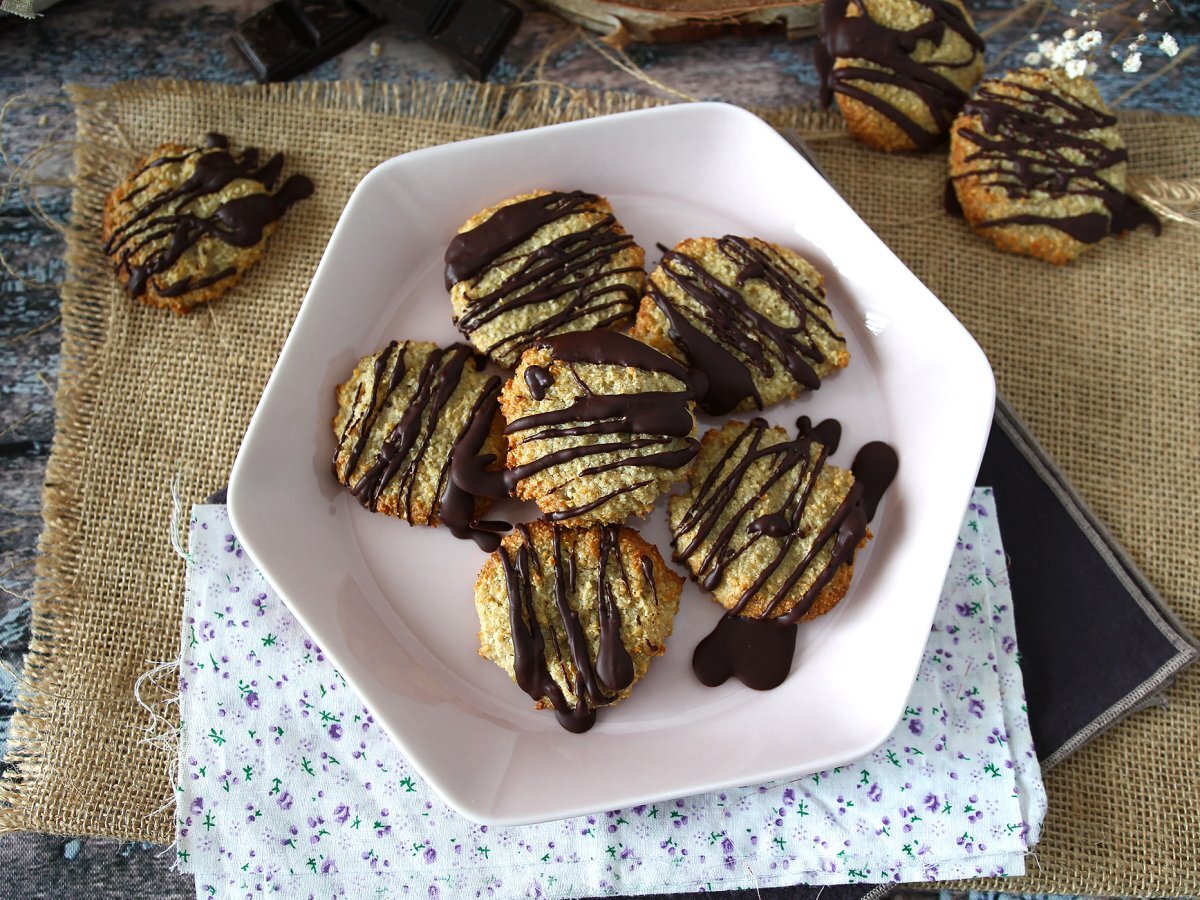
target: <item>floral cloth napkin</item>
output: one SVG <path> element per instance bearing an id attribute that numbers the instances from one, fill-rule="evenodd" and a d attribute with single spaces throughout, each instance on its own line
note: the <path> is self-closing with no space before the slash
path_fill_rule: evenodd
<path id="1" fill-rule="evenodd" d="M 420 779 L 243 552 L 222 505 L 196 506 L 191 517 L 180 686 L 182 723 L 177 804 L 177 852 L 180 869 L 196 875 L 198 897 L 276 896 L 325 898 L 383 893 L 433 897 L 560 897 L 732 889 L 789 884 L 903 882 L 1024 873 L 1024 855 L 1037 840 L 1047 802 L 1027 720 L 1003 550 L 990 489 L 977 489 L 964 520 L 921 667 L 904 713 L 891 737 L 876 752 L 851 764 L 784 783 L 756 785 L 533 826 L 495 827 L 474 824 L 455 813 Z"/>

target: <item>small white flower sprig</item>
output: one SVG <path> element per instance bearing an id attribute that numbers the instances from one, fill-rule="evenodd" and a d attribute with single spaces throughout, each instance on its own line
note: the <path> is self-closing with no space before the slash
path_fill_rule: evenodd
<path id="1" fill-rule="evenodd" d="M 1164 31 L 1155 45 L 1143 30 L 1153 14 L 1170 9 L 1166 0 L 1122 0 L 1114 4 L 1089 2 L 1070 10 L 1071 18 L 1078 21 L 1078 25 L 1067 28 L 1060 36 L 1046 38 L 1034 32 L 1030 37 L 1037 47 L 1024 56 L 1024 64 L 1035 67 L 1044 66 L 1063 69 L 1070 78 L 1093 74 L 1098 68 L 1097 58 L 1106 50 L 1111 59 L 1119 63 L 1123 72 L 1133 74 L 1142 71 L 1143 55 L 1155 47 L 1166 58 L 1175 58 L 1181 49 L 1173 34 Z M 1113 29 L 1111 36 L 1104 35 L 1106 29 Z"/>

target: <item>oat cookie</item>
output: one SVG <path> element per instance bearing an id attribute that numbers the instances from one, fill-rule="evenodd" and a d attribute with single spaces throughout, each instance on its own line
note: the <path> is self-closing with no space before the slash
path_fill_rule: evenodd
<path id="1" fill-rule="evenodd" d="M 822 275 L 797 253 L 755 237 L 689 238 L 667 252 L 649 278 L 648 290 L 630 334 L 704 374 L 708 383 L 698 402 L 704 411 L 718 415 L 737 410 L 760 409 L 819 386 L 823 377 L 849 363 L 849 354 L 825 298 Z"/>
<path id="2" fill-rule="evenodd" d="M 572 524 L 622 522 L 628 515 L 645 515 L 664 491 L 683 479 L 699 445 L 696 440 L 693 396 L 686 371 L 677 362 L 635 339 L 610 330 L 559 335 L 537 343 L 525 352 L 514 376 L 505 386 L 500 397 L 508 443 L 507 468 L 518 498 L 535 501 L 550 520 L 571 520 Z"/>
<path id="3" fill-rule="evenodd" d="M 184 315 L 200 304 L 214 301 L 236 284 L 246 270 L 262 256 L 264 244 L 289 206 L 311 194 L 314 185 L 306 176 L 294 175 L 273 193 L 283 165 L 282 153 L 260 165 L 258 150 L 249 147 L 239 155 L 232 152 L 225 137 L 211 133 L 202 147 L 192 147 L 171 143 L 163 145 L 141 161 L 135 171 L 106 197 L 102 220 L 103 246 L 126 293 L 147 305 L 169 309 Z"/>
<path id="4" fill-rule="evenodd" d="M 659 553 L 633 529 L 612 525 L 571 528 L 543 521 L 519 526 L 486 561 L 475 583 L 475 602 L 480 624 L 480 655 L 498 664 L 543 709 L 554 709 L 560 723 L 569 730 L 582 733 L 593 725 L 596 709 L 628 697 L 635 683 L 645 675 L 652 658 L 663 653 L 679 604 L 683 579 L 666 567 Z"/>
<path id="5" fill-rule="evenodd" d="M 733 421 L 704 434 L 698 459 L 689 477 L 689 492 L 671 497 L 667 508 L 675 559 L 688 566 L 694 579 L 728 610 L 737 615 L 790 623 L 811 619 L 832 609 L 844 596 L 851 580 L 855 550 L 867 540 L 866 519 L 853 473 L 828 463 L 829 446 L 836 446 L 841 428 L 829 420 L 814 428 L 806 417 L 799 420 L 797 437 L 791 440 L 786 431 L 757 418 L 749 422 Z"/>
<path id="6" fill-rule="evenodd" d="M 513 369 L 524 349 L 537 340 L 556 334 L 625 325 L 633 317 L 644 285 L 644 252 L 615 219 L 606 199 L 580 191 L 565 192 L 540 190 L 510 198 L 468 219 L 446 250 L 446 281 L 457 326 L 473 345 L 500 365 Z"/>
<path id="7" fill-rule="evenodd" d="M 489 551 L 499 545 L 493 525 L 478 520 L 491 502 L 464 491 L 451 480 L 451 461 L 477 423 L 481 447 L 470 447 L 472 455 L 489 452 L 497 459 L 501 452 L 500 422 L 495 413 L 501 378 L 483 373 L 483 359 L 464 343 L 442 348 L 429 342 L 393 341 L 381 352 L 361 359 L 350 378 L 336 389 L 338 408 L 333 424 L 336 446 L 332 461 L 334 476 L 368 509 L 403 519 L 413 525 L 448 525 L 456 536 L 472 538 Z"/>
<path id="8" fill-rule="evenodd" d="M 854 137 L 872 147 L 889 152 L 932 148 L 943 141 L 971 89 L 982 77 L 984 44 L 961 0 L 827 0 L 822 11 L 821 37 L 814 52 L 821 79 L 821 96 L 824 106 L 834 97 Z"/>
<path id="9" fill-rule="evenodd" d="M 1064 265 L 1110 233 L 1119 233 L 1145 223 L 1158 227 L 1152 215 L 1125 194 L 1127 154 L 1115 120 L 1091 80 L 1070 77 L 1059 70 L 1022 69 L 983 83 L 954 124 L 950 150 L 950 179 L 965 218 L 975 231 L 1004 250 Z"/>

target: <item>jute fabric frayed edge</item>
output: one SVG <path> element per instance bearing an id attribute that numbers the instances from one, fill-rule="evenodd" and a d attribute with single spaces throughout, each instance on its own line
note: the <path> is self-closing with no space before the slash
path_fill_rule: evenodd
<path id="1" fill-rule="evenodd" d="M 169 795 L 170 749 L 146 739 L 147 717 L 132 699 L 137 675 L 176 654 L 183 566 L 169 546 L 170 482 L 179 474 L 181 496 L 191 502 L 221 483 L 345 196 L 372 164 L 415 147 L 662 104 L 630 94 L 457 84 L 221 86 L 155 82 L 73 90 L 80 140 L 64 306 L 63 372 L 56 404 L 60 423 L 48 471 L 32 648 L 10 755 L 14 765 L 0 785 L 0 830 L 25 829 L 168 842 L 173 832 L 169 810 L 152 815 Z M 1195 531 L 1200 492 L 1179 448 L 1195 446 L 1196 312 L 1197 261 L 1177 228 L 1156 241 L 1144 232 L 1097 249 L 1066 270 L 1001 255 L 939 212 L 944 163 L 934 157 L 882 157 L 848 141 L 837 115 L 806 109 L 758 111 L 773 124 L 799 132 L 855 208 L 960 317 L 989 353 L 1004 392 L 1188 624 L 1197 627 Z M 209 129 L 289 154 L 289 169 L 318 177 L 318 195 L 293 211 L 235 297 L 182 321 L 130 304 L 115 287 L 96 239 L 103 196 L 136 158 L 166 138 L 198 138 Z M 1050 775 L 1051 815 L 1031 876 L 990 885 L 1004 890 L 1163 895 L 1196 894 L 1196 810 L 1187 808 L 1198 787 L 1194 763 L 1200 708 L 1200 680 L 1192 670 L 1168 693 L 1169 707 L 1142 712 Z M 1177 180 L 1198 175 L 1186 153 L 1200 130 L 1191 118 L 1123 114 L 1135 171 Z M 169 416 L 180 435 L 153 418 L 167 403 L 185 416 Z M 173 687 L 165 683 L 147 703 L 168 701 Z M 130 372 L 131 350 L 146 357 Z"/>

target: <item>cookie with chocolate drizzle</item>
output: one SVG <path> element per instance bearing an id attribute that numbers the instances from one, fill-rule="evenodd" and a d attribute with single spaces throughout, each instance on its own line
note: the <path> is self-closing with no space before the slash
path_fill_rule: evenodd
<path id="1" fill-rule="evenodd" d="M 984 44 L 961 0 L 825 0 L 814 58 L 821 80 L 821 103 L 828 107 L 834 97 L 853 135 L 867 145 L 883 151 L 927 150 L 945 140 L 955 116 L 982 75 Z"/>
<path id="2" fill-rule="evenodd" d="M 551 521 L 570 520 L 572 524 L 621 522 L 630 515 L 643 516 L 672 485 L 682 480 L 698 449 L 694 411 L 694 381 L 677 361 L 630 337 L 611 330 L 564 334 L 539 341 L 527 350 L 500 396 L 508 445 L 506 479 L 518 498 L 534 501 Z"/>
<path id="3" fill-rule="evenodd" d="M 975 231 L 1002 249 L 1064 265 L 1109 234 L 1127 232 L 1141 223 L 1159 227 L 1153 215 L 1125 193 L 1127 153 L 1113 117 L 1091 80 L 1070 77 L 1058 70 L 1022 69 L 983 83 L 955 122 L 950 147 L 950 181 L 961 212 Z"/>
<path id="4" fill-rule="evenodd" d="M 186 314 L 198 305 L 218 299 L 262 256 L 264 245 L 288 207 L 312 194 L 313 183 L 304 175 L 293 175 L 275 190 L 285 160 L 277 153 L 263 164 L 255 147 L 235 155 L 224 136 L 210 133 L 203 146 L 190 147 L 174 143 L 162 145 L 138 163 L 134 172 L 107 196 L 102 214 L 103 249 L 112 261 L 117 278 L 128 294 L 146 304 Z"/>
<path id="5" fill-rule="evenodd" d="M 554 709 L 559 723 L 571 732 L 585 732 L 595 721 L 596 709 L 628 697 L 635 683 L 645 675 L 653 657 L 662 654 L 678 608 L 683 579 L 666 567 L 658 551 L 633 529 L 614 525 L 569 528 L 543 520 L 518 527 L 485 562 L 475 584 L 475 602 L 480 624 L 480 655 L 496 663 L 534 700 L 538 709 Z"/>
<path id="6" fill-rule="evenodd" d="M 480 351 L 505 368 L 514 368 L 524 349 L 536 341 L 557 334 L 623 326 L 633 318 L 644 282 L 644 252 L 615 218 L 608 200 L 590 193 L 540 190 L 510 198 L 468 219 L 445 252 L 445 283 L 451 299 L 455 323 L 464 336 Z"/>
<path id="7" fill-rule="evenodd" d="M 849 354 L 826 301 L 822 275 L 798 253 L 758 238 L 727 235 L 721 238 L 689 238 L 664 253 L 659 265 L 652 273 L 631 335 L 705 375 L 707 385 L 698 402 L 703 410 L 714 415 L 756 409 L 799 396 L 803 391 L 817 388 L 825 376 L 849 363 Z"/>
<path id="8" fill-rule="evenodd" d="M 467 492 L 450 479 L 452 461 L 470 443 L 470 455 L 500 455 L 502 440 L 495 402 L 502 379 L 483 373 L 484 360 L 464 343 L 442 348 L 430 342 L 393 341 L 381 352 L 361 359 L 350 378 L 336 389 L 338 410 L 332 424 L 336 442 L 332 460 L 333 474 L 364 507 L 418 525 L 446 524 L 455 536 L 474 539 L 484 550 L 494 550 L 499 544 L 498 532 L 509 530 L 507 523 L 480 521 L 491 501 Z"/>
<path id="9" fill-rule="evenodd" d="M 719 684 L 734 674 L 754 689 L 776 687 L 790 670 L 794 633 L 778 630 L 829 612 L 844 597 L 851 579 L 856 551 L 871 537 L 867 526 L 880 496 L 896 472 L 896 453 L 878 441 L 864 446 L 849 471 L 828 462 L 840 441 L 841 424 L 831 419 L 814 426 L 807 417 L 800 418 L 795 439 L 758 417 L 749 422 L 731 421 L 704 434 L 698 459 L 689 477 L 689 492 L 671 497 L 667 508 L 675 559 L 688 567 L 694 579 L 728 611 L 718 628 L 697 647 L 693 661 L 696 672 L 704 684 Z"/>

